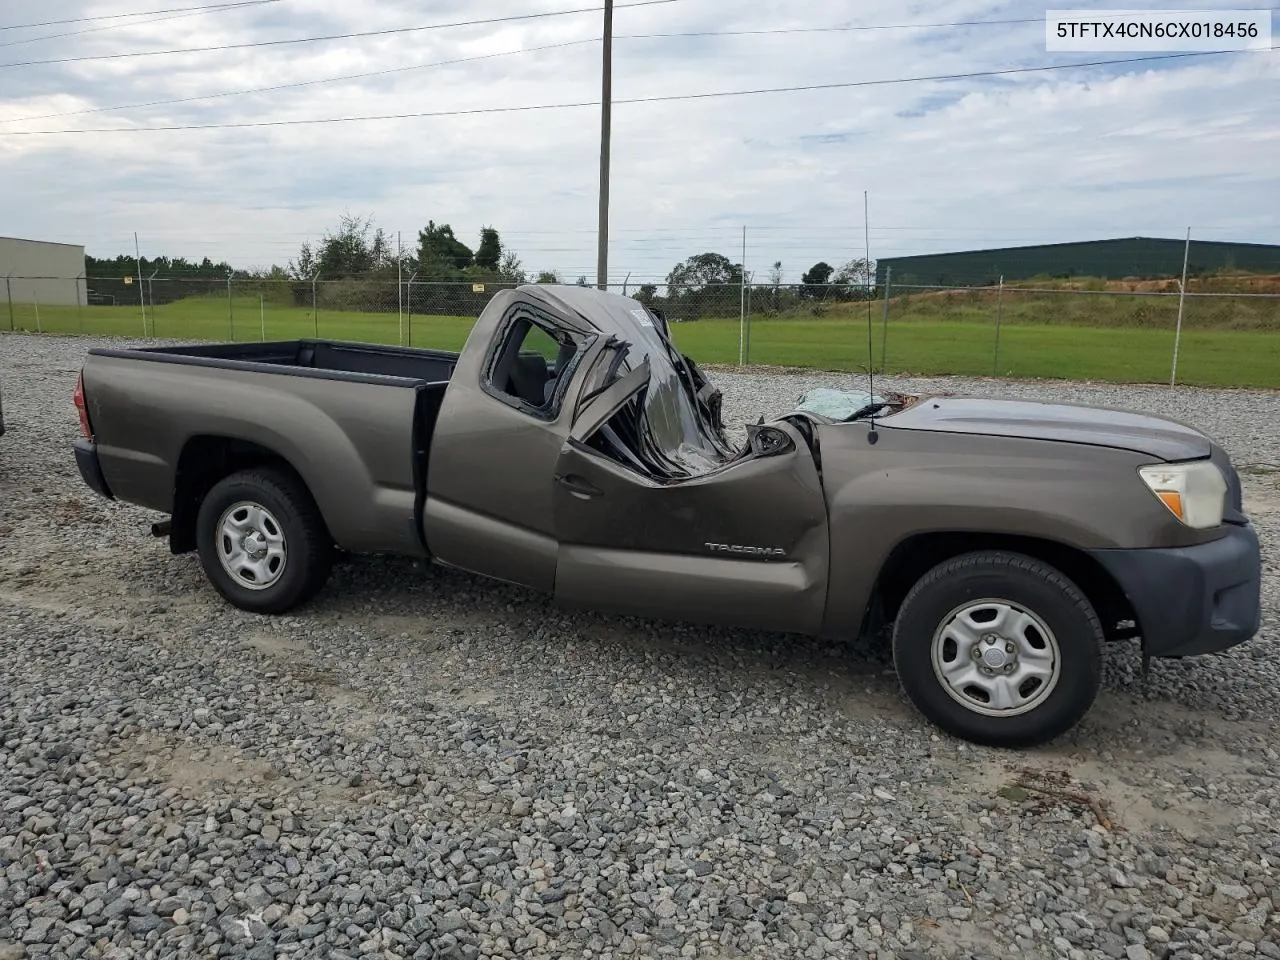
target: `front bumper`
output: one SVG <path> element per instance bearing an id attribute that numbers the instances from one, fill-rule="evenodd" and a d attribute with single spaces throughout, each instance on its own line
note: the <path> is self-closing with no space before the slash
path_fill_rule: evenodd
<path id="1" fill-rule="evenodd" d="M 101 468 L 95 443 L 87 438 L 80 437 L 75 440 L 74 452 L 77 464 L 81 476 L 85 483 L 98 494 L 108 499 L 114 499 Z"/>
<path id="2" fill-rule="evenodd" d="M 1258 537 L 1250 525 L 1227 524 L 1227 535 L 1209 542 L 1188 547 L 1165 549 L 1123 549 L 1091 551 L 1092 555 L 1115 578 L 1134 608 L 1145 653 L 1158 657 L 1177 657 L 1217 652 L 1246 641 L 1258 631 L 1260 620 L 1261 558 Z"/>

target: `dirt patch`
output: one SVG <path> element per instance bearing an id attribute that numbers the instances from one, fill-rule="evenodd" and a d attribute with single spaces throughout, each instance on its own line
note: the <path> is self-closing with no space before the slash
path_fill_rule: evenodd
<path id="1" fill-rule="evenodd" d="M 488 705 L 497 699 L 499 695 L 495 690 L 485 688 L 469 690 L 463 689 L 457 689 L 448 694 L 451 704 L 456 707 L 474 707 Z"/>
<path id="2" fill-rule="evenodd" d="M 268 762 L 228 747 L 195 748 L 184 745 L 173 745 L 165 741 L 152 741 L 138 745 L 145 751 L 141 759 L 142 772 L 163 781 L 185 793 L 203 796 L 212 794 L 233 786 L 248 784 L 264 784 L 279 779 Z"/>
<path id="3" fill-rule="evenodd" d="M 258 792 L 272 796 L 276 801 L 306 798 L 308 806 L 333 809 L 368 803 L 376 796 L 365 789 L 284 776 L 268 761 L 231 747 L 216 745 L 202 747 L 174 743 L 162 738 L 139 740 L 134 762 L 134 773 L 152 778 L 194 799 L 208 798 L 222 794 L 249 795 Z"/>
<path id="4" fill-rule="evenodd" d="M 56 614 L 73 614 L 86 623 L 111 630 L 121 629 L 129 625 L 125 621 L 96 614 L 91 605 L 83 602 L 84 594 L 42 588 L 42 580 L 38 570 L 27 573 L 0 572 L 0 581 L 19 589 L 0 589 L 0 602 Z"/>
<path id="5" fill-rule="evenodd" d="M 368 698 L 360 693 L 348 690 L 336 690 L 326 699 L 333 714 L 335 727 L 341 730 L 344 736 L 357 741 L 367 740 L 374 735 L 378 727 L 379 719 L 378 713 L 370 707 Z"/>
<path id="6" fill-rule="evenodd" d="M 307 647 L 306 641 L 301 638 L 274 631 L 262 630 L 252 632 L 242 640 L 242 644 L 270 657 L 285 658 L 306 651 Z"/>
<path id="7" fill-rule="evenodd" d="M 1280 483 L 1273 487 L 1267 487 L 1257 484 L 1251 485 L 1243 498 L 1243 507 L 1246 515 L 1253 516 L 1261 514 L 1271 514 L 1280 512 Z"/>
<path id="8" fill-rule="evenodd" d="M 942 951 L 942 955 L 948 958 L 977 956 L 986 957 L 1004 957 L 1009 955 L 1005 947 L 994 934 L 974 921 L 957 921 L 949 918 L 937 919 L 926 917 L 917 921 L 916 927 L 921 940 Z"/>
<path id="9" fill-rule="evenodd" d="M 1188 748 L 1183 764 L 1170 764 L 1158 773 L 1151 770 L 1139 785 L 1124 780 L 1119 770 L 1128 766 L 1120 762 L 1109 764 L 1076 755 L 1066 758 L 1023 759 L 989 764 L 979 779 L 991 793 L 1012 804 L 1026 805 L 1039 810 L 1054 807 L 1069 809 L 1087 825 L 1143 833 L 1173 831 L 1185 839 L 1229 829 L 1235 824 L 1236 812 L 1231 803 L 1204 798 L 1169 804 L 1162 799 L 1169 788 L 1159 781 L 1178 785 L 1190 769 L 1204 780 L 1221 782 L 1240 766 L 1240 758 L 1215 749 Z"/>

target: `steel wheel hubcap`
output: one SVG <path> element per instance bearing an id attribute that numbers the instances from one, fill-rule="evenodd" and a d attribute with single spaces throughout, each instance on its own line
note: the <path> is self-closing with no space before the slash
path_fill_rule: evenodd
<path id="1" fill-rule="evenodd" d="M 1057 639 L 1046 623 L 1032 611 L 1008 600 L 985 599 L 965 603 L 948 614 L 934 635 L 931 646 L 933 668 L 938 681 L 953 699 L 973 712 L 989 716 L 1010 716 L 1025 713 L 1044 703 L 1055 687 L 1060 675 L 1061 657 Z"/>
<path id="2" fill-rule="evenodd" d="M 218 534 L 217 551 L 222 567 L 237 584 L 250 590 L 263 590 L 275 584 L 284 573 L 287 557 L 286 544 L 282 528 L 272 513 L 260 504 L 248 501 L 240 501 L 227 508 L 220 517 L 217 528 Z"/>

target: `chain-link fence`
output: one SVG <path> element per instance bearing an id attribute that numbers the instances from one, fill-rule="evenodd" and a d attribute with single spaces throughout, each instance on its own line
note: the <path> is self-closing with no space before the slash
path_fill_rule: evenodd
<path id="1" fill-rule="evenodd" d="M 662 313 L 682 350 L 706 364 L 802 367 L 844 371 L 1196 383 L 1280 388 L 1280 274 L 1194 277 L 1183 291 L 1178 280 L 1109 282 L 1098 280 L 1003 282 L 981 287 L 895 286 L 890 274 L 879 284 L 631 284 L 615 288 Z M 461 347 L 476 316 L 505 284 L 441 283 L 407 278 L 286 279 L 141 277 L 6 277 L 0 329 L 60 334 L 201 340 L 272 340 L 314 337 L 453 349 Z"/>

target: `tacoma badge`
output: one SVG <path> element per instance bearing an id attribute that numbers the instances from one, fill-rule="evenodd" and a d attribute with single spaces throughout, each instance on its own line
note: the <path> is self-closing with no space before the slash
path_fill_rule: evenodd
<path id="1" fill-rule="evenodd" d="M 766 547 L 747 545 L 736 545 L 706 542 L 705 546 L 710 550 L 718 552 L 726 552 L 740 554 L 766 556 L 785 556 L 785 551 L 776 547 Z"/>

